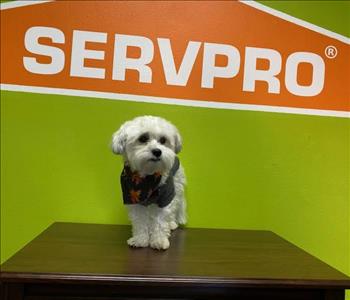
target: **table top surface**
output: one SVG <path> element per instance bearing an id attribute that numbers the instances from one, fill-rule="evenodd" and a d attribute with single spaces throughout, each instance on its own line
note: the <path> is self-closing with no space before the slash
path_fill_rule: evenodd
<path id="1" fill-rule="evenodd" d="M 172 233 L 170 248 L 164 252 L 148 248 L 134 249 L 127 246 L 126 241 L 130 236 L 131 230 L 130 226 L 65 223 L 55 223 L 18 252 L 1 266 L 1 276 L 3 281 L 68 281 L 113 283 L 118 282 L 138 282 L 154 284 L 216 284 L 246 286 L 275 286 L 280 287 L 297 286 L 350 288 L 350 278 L 273 233 L 269 231 L 205 229 L 178 229 Z"/>

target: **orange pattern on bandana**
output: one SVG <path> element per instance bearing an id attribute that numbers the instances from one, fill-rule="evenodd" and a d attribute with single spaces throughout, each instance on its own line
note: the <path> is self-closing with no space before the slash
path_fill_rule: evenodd
<path id="1" fill-rule="evenodd" d="M 136 203 L 139 202 L 139 198 L 141 193 L 142 192 L 138 190 L 136 191 L 132 189 L 131 191 L 130 189 L 130 198 L 132 202 L 132 203 Z"/>
<path id="2" fill-rule="evenodd" d="M 142 177 L 139 177 L 141 176 L 137 173 L 135 171 L 132 175 L 132 182 L 134 182 L 137 186 L 141 181 L 142 183 Z"/>

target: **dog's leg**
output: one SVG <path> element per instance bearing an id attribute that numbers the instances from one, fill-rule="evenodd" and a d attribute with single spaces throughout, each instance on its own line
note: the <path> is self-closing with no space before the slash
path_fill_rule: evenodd
<path id="1" fill-rule="evenodd" d="M 160 208 L 155 206 L 150 209 L 150 219 L 151 217 L 150 224 L 150 246 L 155 249 L 162 250 L 168 249 L 170 244 L 169 241 L 170 232 L 169 223 L 169 212 L 168 208 Z"/>
<path id="2" fill-rule="evenodd" d="M 177 194 L 171 203 L 170 202 L 169 208 L 170 210 L 168 222 L 169 222 L 169 226 L 171 230 L 175 230 L 178 226 L 179 224 L 183 224 L 186 222 L 185 217 L 186 217 L 185 206 L 183 197 L 183 193 L 180 191 L 178 196 Z"/>
<path id="3" fill-rule="evenodd" d="M 169 215 L 167 219 L 168 226 L 170 230 L 174 230 L 179 227 L 178 226 L 178 225 L 176 217 L 176 211 L 172 211 Z"/>
<path id="4" fill-rule="evenodd" d="M 168 222 L 170 230 L 174 230 L 178 228 L 178 224 L 175 219 L 175 217 L 172 217 L 169 222 L 169 224 Z"/>
<path id="5" fill-rule="evenodd" d="M 186 224 L 187 220 L 186 207 L 186 203 L 185 199 L 183 195 L 181 195 L 181 198 L 179 200 L 178 209 L 176 213 L 176 220 L 178 224 L 182 225 Z"/>
<path id="6" fill-rule="evenodd" d="M 176 205 L 175 206 L 175 221 L 178 225 L 182 225 L 186 223 L 187 221 L 186 206 L 186 202 L 184 194 L 184 188 L 186 181 L 184 170 L 181 166 L 174 178 L 174 180 L 176 195 L 173 201 Z"/>
<path id="7" fill-rule="evenodd" d="M 129 217 L 132 223 L 132 237 L 128 239 L 127 244 L 133 247 L 145 247 L 149 246 L 149 239 L 148 216 L 147 209 L 141 205 L 135 204 L 137 205 L 129 205 L 128 208 L 129 213 Z"/>

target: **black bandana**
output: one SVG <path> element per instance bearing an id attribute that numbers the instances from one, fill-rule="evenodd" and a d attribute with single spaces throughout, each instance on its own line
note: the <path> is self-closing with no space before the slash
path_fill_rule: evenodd
<path id="1" fill-rule="evenodd" d="M 179 168 L 179 160 L 176 156 L 174 163 L 170 171 L 169 175 L 164 184 L 159 185 L 162 177 L 160 173 L 157 173 L 143 177 L 142 177 L 136 172 L 132 172 L 129 166 L 124 166 L 121 176 L 121 183 L 123 195 L 123 201 L 125 205 L 134 204 L 139 204 L 147 206 L 153 203 L 158 205 L 160 208 L 167 206 L 171 202 L 175 195 L 175 191 L 174 182 L 173 178 Z"/>

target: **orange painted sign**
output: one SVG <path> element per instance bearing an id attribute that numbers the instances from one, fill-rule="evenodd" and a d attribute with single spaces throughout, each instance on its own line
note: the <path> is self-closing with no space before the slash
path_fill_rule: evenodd
<path id="1" fill-rule="evenodd" d="M 54 1 L 40 4 L 1 10 L 1 85 L 18 85 L 148 96 L 159 97 L 178 99 L 183 102 L 194 100 L 215 103 L 230 103 L 346 112 L 350 110 L 349 86 L 350 48 L 348 40 L 326 35 L 293 23 L 241 2 L 231 1 L 163 1 L 141 2 L 115 1 Z"/>

